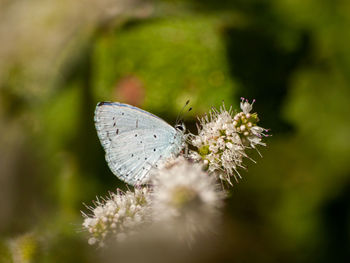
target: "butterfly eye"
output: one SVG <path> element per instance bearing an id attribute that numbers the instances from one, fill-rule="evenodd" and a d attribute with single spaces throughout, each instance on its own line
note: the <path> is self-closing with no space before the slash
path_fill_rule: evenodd
<path id="1" fill-rule="evenodd" d="M 185 126 L 182 122 L 181 124 L 178 124 L 174 127 L 178 130 L 184 132 L 185 130 Z"/>

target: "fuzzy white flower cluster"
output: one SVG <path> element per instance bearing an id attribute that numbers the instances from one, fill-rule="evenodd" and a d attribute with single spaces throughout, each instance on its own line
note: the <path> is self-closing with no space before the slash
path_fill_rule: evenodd
<path id="1" fill-rule="evenodd" d="M 110 197 L 103 201 L 97 200 L 94 207 L 87 207 L 93 213 L 90 215 L 82 214 L 85 218 L 83 224 L 83 228 L 89 232 L 90 236 L 88 243 L 91 245 L 98 244 L 103 247 L 105 240 L 114 238 L 118 241 L 122 241 L 134 234 L 142 232 L 141 230 L 156 229 L 166 235 L 189 242 L 193 240 L 196 234 L 205 233 L 215 224 L 224 195 L 216 183 L 214 178 L 209 176 L 202 168 L 202 165 L 197 163 L 191 163 L 181 156 L 176 159 L 169 162 L 160 169 L 152 171 L 152 187 L 136 188 L 135 192 L 127 191 L 125 194 L 119 191 L 115 194 L 110 194 Z"/>
<path id="2" fill-rule="evenodd" d="M 240 177 L 238 170 L 239 167 L 244 168 L 243 161 L 244 158 L 249 158 L 246 152 L 246 148 L 255 148 L 256 144 L 265 145 L 262 141 L 262 136 L 267 136 L 264 132 L 268 131 L 256 125 L 259 120 L 257 113 L 251 113 L 253 102 L 251 104 L 243 98 L 240 105 L 242 112 L 234 114 L 231 106 L 227 111 L 224 104 L 219 110 L 213 109 L 208 114 L 199 119 L 200 124 L 198 127 L 198 135 L 192 135 L 189 142 L 199 150 L 191 151 L 191 157 L 195 160 L 202 160 L 208 167 L 208 172 L 217 174 L 222 180 L 226 181 L 232 185 L 231 180 L 233 175 L 237 181 L 237 175 Z"/>
<path id="3" fill-rule="evenodd" d="M 140 189 L 136 188 L 134 192 L 128 191 L 124 193 L 119 190 L 115 193 L 110 193 L 110 196 L 106 199 L 94 201 L 95 207 L 90 206 L 86 207 L 93 213 L 90 215 L 83 213 L 84 220 L 83 227 L 91 234 L 88 243 L 91 245 L 98 243 L 100 246 L 104 246 L 104 241 L 110 237 L 115 238 L 119 241 L 124 240 L 128 235 L 133 234 L 146 223 L 149 222 L 149 216 L 150 190 L 146 187 Z"/>
<path id="4" fill-rule="evenodd" d="M 218 214 L 218 209 L 222 203 L 223 193 L 218 186 L 214 178 L 209 176 L 202 168 L 201 164 L 188 162 L 182 157 L 178 157 L 174 162 L 155 172 L 153 176 L 153 185 L 152 204 L 154 220 L 162 224 L 169 230 L 173 230 L 181 239 L 192 239 L 195 234 L 205 232 L 212 227 Z"/>

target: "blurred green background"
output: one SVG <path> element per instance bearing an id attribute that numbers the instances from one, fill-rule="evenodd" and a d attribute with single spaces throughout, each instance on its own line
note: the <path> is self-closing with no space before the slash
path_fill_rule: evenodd
<path id="1" fill-rule="evenodd" d="M 257 164 L 247 161 L 248 171 L 242 171 L 243 179 L 232 189 L 224 210 L 223 229 L 205 252 L 193 250 L 187 262 L 350 262 L 350 139 L 350 106 L 350 2 L 345 0 L 305 1 L 298 0 L 172 1 L 113 0 L 55 1 L 33 0 L 2 0 L 0 6 L 0 262 L 106 262 L 101 256 L 101 250 L 91 248 L 81 230 L 83 202 L 90 204 L 96 195 L 103 196 L 119 187 L 126 188 L 108 169 L 93 124 L 94 107 L 98 101 L 121 101 L 141 107 L 173 123 L 186 100 L 190 98 L 193 111 L 185 114 L 187 126 L 195 133 L 195 118 L 209 110 L 211 106 L 233 105 L 237 110 L 240 96 L 257 100 L 254 109 L 260 115 L 260 125 L 271 130 L 273 136 L 267 139 L 268 146 L 260 150 L 264 158 L 250 152 Z"/>

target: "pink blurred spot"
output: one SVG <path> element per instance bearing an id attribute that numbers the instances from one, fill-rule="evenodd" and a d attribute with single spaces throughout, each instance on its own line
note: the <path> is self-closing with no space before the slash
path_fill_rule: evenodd
<path id="1" fill-rule="evenodd" d="M 136 106 L 140 106 L 142 105 L 144 100 L 145 94 L 144 86 L 142 82 L 138 77 L 134 76 L 130 75 L 132 76 L 127 76 L 120 79 L 116 85 L 114 92 L 114 96 L 116 99 L 118 101 L 130 104 Z"/>

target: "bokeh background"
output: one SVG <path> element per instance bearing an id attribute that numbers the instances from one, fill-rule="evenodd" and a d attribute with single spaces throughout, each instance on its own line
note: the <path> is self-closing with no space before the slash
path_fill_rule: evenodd
<path id="1" fill-rule="evenodd" d="M 121 101 L 141 107 L 173 123 L 186 100 L 190 98 L 193 111 L 185 114 L 186 125 L 195 133 L 195 117 L 223 103 L 238 108 L 240 96 L 257 100 L 254 110 L 258 112 L 263 127 L 270 128 L 273 136 L 267 139 L 268 147 L 260 148 L 263 158 L 251 152 L 257 164 L 247 161 L 248 171 L 242 171 L 243 178 L 231 191 L 225 207 L 222 229 L 205 249 L 191 249 L 185 262 L 350 262 L 350 106 L 350 2 L 346 0 L 275 0 L 191 1 L 95 0 L 72 1 L 66 0 L 1 0 L 0 8 L 0 262 L 106 262 L 101 257 L 101 250 L 89 246 L 85 235 L 81 231 L 83 202 L 90 204 L 96 195 L 103 196 L 119 187 L 126 188 L 108 169 L 94 128 L 93 117 L 94 107 L 98 101 Z"/>

